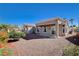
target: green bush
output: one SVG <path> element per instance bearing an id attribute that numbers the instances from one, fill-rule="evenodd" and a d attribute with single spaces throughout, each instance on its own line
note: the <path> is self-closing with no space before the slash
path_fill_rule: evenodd
<path id="1" fill-rule="evenodd" d="M 24 37 L 25 35 L 25 33 L 23 32 L 19 32 L 17 33 L 20 37 Z"/>
<path id="2" fill-rule="evenodd" d="M 65 56 L 79 56 L 79 46 L 75 46 L 73 47 L 68 47 L 64 49 L 63 54 Z"/>
<path id="3" fill-rule="evenodd" d="M 18 32 L 12 31 L 8 33 L 10 39 L 11 38 L 20 38 L 24 36 L 26 34 L 22 32 Z"/>
<path id="4" fill-rule="evenodd" d="M 12 50 L 8 48 L 0 48 L 0 56 L 12 56 L 13 54 L 13 50 Z"/>

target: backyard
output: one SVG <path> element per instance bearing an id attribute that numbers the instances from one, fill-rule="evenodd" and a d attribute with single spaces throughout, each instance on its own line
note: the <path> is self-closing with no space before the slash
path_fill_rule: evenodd
<path id="1" fill-rule="evenodd" d="M 66 46 L 74 46 L 75 45 L 70 42 L 71 42 L 65 39 L 65 37 L 59 38 L 59 39 L 52 39 L 52 38 L 39 38 L 38 39 L 37 38 L 35 39 L 34 38 L 32 39 L 32 38 L 30 40 L 26 40 L 26 39 L 21 39 L 19 41 L 15 41 L 15 42 L 9 42 L 16 47 L 13 48 L 15 52 L 16 51 L 16 54 L 13 54 L 18 56 L 61 56 L 63 54 L 63 50 Z M 34 36 L 33 36 L 34 37 Z"/>
<path id="2" fill-rule="evenodd" d="M 61 55 L 79 55 L 78 51 L 79 51 L 79 36 L 76 36 L 76 33 L 73 33 L 73 34 L 69 34 L 67 36 L 63 36 L 59 38 L 57 38 L 53 36 L 52 37 L 47 37 L 47 36 L 40 35 L 36 33 L 29 33 L 29 34 L 27 34 L 25 32 L 22 32 L 23 31 L 15 30 L 19 28 L 17 26 L 7 25 L 6 24 L 2 24 L 0 26 L 1 31 L 0 31 L 0 54 L 1 56 L 61 56 Z M 78 46 L 77 48 L 73 46 Z M 71 48 L 71 49 L 73 49 L 73 50 L 69 50 Z M 16 29 L 14 29 L 15 27 Z M 74 48 L 76 48 L 75 50 Z M 67 47 L 70 47 L 70 48 Z M 74 48 L 71 47 L 74 47 Z M 70 52 L 71 51 L 71 52 Z M 76 53 L 75 53 L 76 52 Z"/>

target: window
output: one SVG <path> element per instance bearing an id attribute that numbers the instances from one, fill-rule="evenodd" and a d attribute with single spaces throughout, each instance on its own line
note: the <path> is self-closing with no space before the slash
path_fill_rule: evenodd
<path id="1" fill-rule="evenodd" d="M 37 32 L 39 32 L 39 29 L 37 27 Z"/>
<path id="2" fill-rule="evenodd" d="M 52 28 L 52 34 L 55 34 L 55 30 L 56 29 Z"/>
<path id="3" fill-rule="evenodd" d="M 52 30 L 52 34 L 55 34 L 55 32 L 56 31 Z"/>
<path id="4" fill-rule="evenodd" d="M 63 27 L 63 33 L 65 33 L 65 29 Z"/>
<path id="5" fill-rule="evenodd" d="M 46 32 L 46 27 L 44 27 L 44 32 Z"/>

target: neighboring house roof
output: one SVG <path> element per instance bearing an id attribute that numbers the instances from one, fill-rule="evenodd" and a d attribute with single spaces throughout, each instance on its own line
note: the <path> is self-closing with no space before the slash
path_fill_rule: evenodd
<path id="1" fill-rule="evenodd" d="M 54 22 L 58 21 L 58 20 L 63 22 L 67 22 L 68 21 L 64 19 L 57 17 L 59 18 L 52 18 L 45 21 L 43 21 L 39 23 L 35 24 L 38 25 L 43 25 L 52 24 Z"/>

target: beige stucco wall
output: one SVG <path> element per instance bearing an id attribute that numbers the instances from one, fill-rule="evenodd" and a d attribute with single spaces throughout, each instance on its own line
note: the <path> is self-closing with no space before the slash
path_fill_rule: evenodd
<path id="1" fill-rule="evenodd" d="M 24 30 L 24 32 L 29 33 L 30 33 L 33 27 L 25 27 Z"/>
<path id="2" fill-rule="evenodd" d="M 57 28 L 54 27 L 56 26 L 52 26 L 49 28 L 50 27 L 46 27 L 46 32 L 44 32 L 44 27 L 39 27 L 38 30 L 39 28 L 39 32 L 36 31 L 36 33 L 39 33 L 40 35 L 47 36 L 51 36 L 52 34 L 52 30 Z"/>
<path id="3" fill-rule="evenodd" d="M 65 22 L 59 21 L 58 19 L 58 21 L 51 23 L 54 24 L 55 24 L 55 26 L 51 26 L 50 30 L 47 26 L 46 28 L 46 32 L 44 32 L 44 27 L 40 27 L 38 28 L 39 30 L 39 34 L 44 36 L 48 36 L 57 35 L 55 36 L 59 37 L 59 33 L 64 35 L 67 35 L 69 31 L 69 28 L 67 23 Z M 64 24 L 66 26 L 61 28 L 61 30 L 59 30 L 59 29 L 59 24 L 63 24 L 62 25 Z M 52 34 L 52 30 L 55 29 L 55 34 Z M 63 28 L 67 31 L 64 33 L 62 32 L 63 30 Z M 38 33 L 37 31 L 36 33 Z M 60 33 L 60 32 L 61 32 L 62 33 Z"/>

